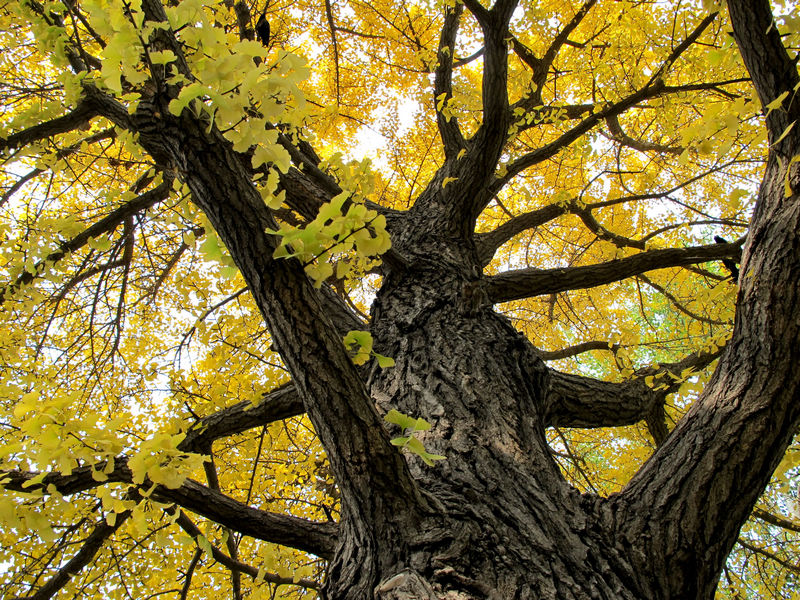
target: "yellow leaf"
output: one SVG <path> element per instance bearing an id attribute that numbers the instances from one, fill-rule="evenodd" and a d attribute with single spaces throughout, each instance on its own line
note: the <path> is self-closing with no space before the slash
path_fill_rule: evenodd
<path id="1" fill-rule="evenodd" d="M 458 178 L 454 177 L 445 177 L 442 183 L 442 188 L 445 188 L 448 184 L 458 180 Z"/>
<path id="2" fill-rule="evenodd" d="M 767 111 L 767 116 L 774 110 L 781 108 L 783 102 L 790 93 L 786 91 L 781 94 L 774 100 L 766 105 Z"/>

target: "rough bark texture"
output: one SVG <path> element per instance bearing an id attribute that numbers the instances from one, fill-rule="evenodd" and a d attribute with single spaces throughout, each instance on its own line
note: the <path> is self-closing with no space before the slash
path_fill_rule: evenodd
<path id="1" fill-rule="evenodd" d="M 293 383 L 267 394 L 255 410 L 240 404 L 202 420 L 186 437 L 181 450 L 210 452 L 215 440 L 281 418 L 307 412 L 327 452 L 341 496 L 341 523 L 314 523 L 258 511 L 190 480 L 177 490 L 157 489 L 155 495 L 248 535 L 298 548 L 330 560 L 322 595 L 326 600 L 365 599 L 711 599 L 725 560 L 743 524 L 800 423 L 800 191 L 798 127 L 772 147 L 742 261 L 734 334 L 705 393 L 668 437 L 663 418 L 664 398 L 674 387 L 656 392 L 641 383 L 648 370 L 627 384 L 605 383 L 549 370 L 532 344 L 493 308 L 493 303 L 609 283 L 653 269 L 740 257 L 739 246 L 732 244 L 647 251 L 644 242 L 615 236 L 614 242 L 643 250 L 638 255 L 598 265 L 558 270 L 527 269 L 489 277 L 481 271 L 499 246 L 515 234 L 573 211 L 592 229 L 600 227 L 587 208 L 552 206 L 520 216 L 491 233 L 474 234 L 476 218 L 510 177 L 556 153 L 607 118 L 619 128 L 618 115 L 641 101 L 674 91 L 656 75 L 640 90 L 595 112 L 575 109 L 575 120 L 589 114 L 565 135 L 518 159 L 502 177 L 496 175 L 512 118 L 505 83 L 514 0 L 497 0 L 489 10 L 475 0 L 467 0 L 445 14 L 439 49 L 452 48 L 464 9 L 476 18 L 484 35 L 483 120 L 475 135 L 466 140 L 456 120 L 438 119 L 446 161 L 406 213 L 386 212 L 393 245 L 368 323 L 361 323 L 331 290 L 316 291 L 297 260 L 273 260 L 275 219 L 252 183 L 249 157 L 235 152 L 219 132 L 191 114 L 169 115 L 169 93 L 141 100 L 135 114 L 87 83 L 84 99 L 71 114 L 4 140 L 7 149 L 80 125 L 99 114 L 132 133 L 160 166 L 177 173 L 232 254 L 292 376 Z M 646 420 L 660 447 L 623 491 L 608 499 L 579 493 L 563 479 L 544 436 L 549 426 L 597 427 L 628 424 Z M 763 104 L 796 88 L 800 79 L 779 38 L 767 0 L 729 0 L 734 34 Z M 339 189 L 317 166 L 313 150 L 283 139 L 301 170 L 293 169 L 280 180 L 290 208 L 307 219 Z M 420 436 L 428 451 L 448 457 L 432 469 L 397 452 L 380 417 L 390 409 L 427 419 L 433 427 Z M 540 59 L 514 39 L 513 48 L 534 71 L 535 90 L 516 107 L 537 106 L 551 63 L 568 36 L 596 2 L 589 0 Z M 378 352 L 395 358 L 394 369 L 356 369 L 341 341 L 344 330 L 369 327 Z M 87 466 L 69 475 L 50 475 L 34 488 L 73 493 L 98 485 Z M 766 117 L 770 139 L 777 140 L 800 116 L 800 103 L 793 101 Z M 451 94 L 453 57 L 442 51 L 434 82 L 436 94 Z M 664 72 L 715 18 L 708 15 L 664 62 Z M 75 564 L 80 569 L 115 527 L 101 526 Z M 671 372 L 708 364 L 716 355 L 706 353 L 660 369 Z M 22 489 L 35 473 L 3 473 L 8 488 Z M 149 21 L 165 21 L 160 1 L 142 0 Z M 119 212 L 125 217 L 157 200 L 155 190 Z M 123 456 L 109 475 L 112 481 L 132 480 Z M 158 35 L 180 58 L 181 48 L 165 27 Z"/>

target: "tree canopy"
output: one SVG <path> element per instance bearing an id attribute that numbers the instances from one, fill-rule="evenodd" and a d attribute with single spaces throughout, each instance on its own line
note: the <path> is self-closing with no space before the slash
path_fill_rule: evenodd
<path id="1" fill-rule="evenodd" d="M 800 511 L 796 481 L 800 449 L 792 440 L 800 422 L 800 273 L 798 88 L 799 23 L 794 2 L 599 0 L 325 0 L 321 2 L 229 0 L 26 0 L 0 3 L 0 593 L 5 598 L 369 598 L 800 598 Z M 269 35 L 254 30 L 263 13 Z"/>

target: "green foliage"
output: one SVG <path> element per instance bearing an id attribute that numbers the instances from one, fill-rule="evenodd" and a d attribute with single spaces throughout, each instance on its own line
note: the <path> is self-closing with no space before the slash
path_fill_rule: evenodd
<path id="1" fill-rule="evenodd" d="M 394 445 L 407 450 L 416 455 L 428 466 L 434 466 L 434 461 L 445 460 L 445 456 L 430 453 L 426 451 L 423 442 L 414 434 L 429 430 L 431 426 L 429 422 L 422 418 L 414 418 L 392 409 L 385 415 L 384 419 L 390 423 L 399 426 L 402 431 L 403 435 L 393 438 L 391 441 Z"/>

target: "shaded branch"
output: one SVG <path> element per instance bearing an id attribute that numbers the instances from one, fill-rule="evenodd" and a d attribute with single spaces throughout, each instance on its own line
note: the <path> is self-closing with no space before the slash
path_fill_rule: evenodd
<path id="1" fill-rule="evenodd" d="M 777 526 L 793 532 L 800 533 L 800 525 L 783 517 L 774 514 L 758 507 L 753 508 L 753 516 L 771 525 Z"/>
<path id="2" fill-rule="evenodd" d="M 189 510 L 240 533 L 262 540 L 298 549 L 325 558 L 331 558 L 336 543 L 337 525 L 331 522 L 317 523 L 287 515 L 282 515 L 256 509 L 189 479 L 174 490 L 161 485 L 156 485 L 150 497 L 161 501 L 173 502 Z M 70 474 L 11 471 L 0 471 L 0 486 L 8 490 L 26 493 L 49 493 L 50 485 L 62 495 L 68 495 L 93 489 L 107 482 L 133 483 L 134 477 L 128 465 L 128 458 L 123 456 L 115 458 L 113 468 L 106 474 L 107 462 L 75 468 Z M 143 487 L 148 489 L 152 485 L 145 480 Z"/>
<path id="3" fill-rule="evenodd" d="M 610 346 L 608 342 L 598 340 L 594 341 L 588 341 L 577 344 L 559 350 L 551 351 L 536 349 L 541 358 L 546 361 L 553 360 L 557 360 L 575 356 L 582 353 L 595 350 L 615 351 L 619 346 L 615 344 Z"/>
<path id="4" fill-rule="evenodd" d="M 587 0 L 573 17 L 559 32 L 541 58 L 536 57 L 525 45 L 515 38 L 512 41 L 512 47 L 522 61 L 530 67 L 533 72 L 532 82 L 533 90 L 532 96 L 519 101 L 516 106 L 528 106 L 532 104 L 539 104 L 541 100 L 541 92 L 550 69 L 558 53 L 567 42 L 570 34 L 577 28 L 597 0 Z"/>
<path id="5" fill-rule="evenodd" d="M 85 125 L 94 117 L 99 115 L 99 110 L 91 100 L 83 98 L 72 111 L 60 117 L 33 126 L 27 129 L 12 134 L 5 138 L 0 138 L 0 154 L 23 147 L 40 140 L 70 131 Z"/>
<path id="6" fill-rule="evenodd" d="M 664 402 L 667 396 L 677 391 L 685 380 L 684 373 L 687 369 L 699 370 L 705 368 L 723 352 L 721 347 L 715 351 L 694 353 L 677 362 L 637 369 L 632 377 L 620 382 L 607 382 L 588 377 L 551 370 L 548 397 L 548 412 L 545 417 L 545 426 L 592 428 L 630 425 L 652 418 L 655 411 L 663 410 Z M 646 382 L 652 377 L 651 386 Z"/>
<path id="7" fill-rule="evenodd" d="M 469 156 L 470 167 L 476 171 L 476 178 L 483 188 L 483 181 L 492 174 L 508 137 L 508 125 L 510 121 L 510 114 L 508 108 L 508 27 L 509 21 L 517 4 L 517 0 L 497 0 L 491 10 L 487 11 L 476 2 L 465 3 L 466 8 L 476 16 L 483 32 L 484 43 L 483 67 L 481 92 L 482 98 L 482 119 L 481 124 L 471 141 Z M 472 219 L 476 218 L 480 211 L 483 195 L 473 194 L 474 198 L 462 208 L 462 213 Z"/>
<path id="8" fill-rule="evenodd" d="M 486 28 L 490 26 L 490 12 L 485 8 L 476 0 L 463 0 L 464 5 L 476 19 L 481 27 L 482 28 Z"/>
<path id="9" fill-rule="evenodd" d="M 567 206 L 559 204 L 552 204 L 542 208 L 514 217 L 491 232 L 475 234 L 475 238 L 478 254 L 483 265 L 487 265 L 492 259 L 496 251 L 506 242 L 522 231 L 540 226 L 568 212 Z"/>
<path id="10" fill-rule="evenodd" d="M 492 303 L 497 303 L 554 293 L 569 290 L 590 288 L 622 280 L 651 270 L 688 265 L 726 258 L 738 258 L 742 250 L 734 244 L 715 244 L 681 249 L 671 249 L 651 250 L 621 259 L 592 265 L 559 269 L 540 269 L 532 268 L 506 272 L 486 279 L 482 285 Z"/>
<path id="11" fill-rule="evenodd" d="M 260 569 L 234 559 L 227 555 L 214 545 L 210 544 L 211 556 L 219 563 L 235 573 L 244 573 L 255 579 L 268 582 L 277 585 L 294 585 L 310 589 L 319 589 L 319 584 L 313 580 L 302 578 L 296 580 L 267 572 L 258 574 Z M 195 540 L 204 537 L 202 532 L 183 511 L 180 511 L 176 520 L 177 524 L 191 537 Z"/>
<path id="12" fill-rule="evenodd" d="M 98 523 L 89 535 L 82 543 L 80 550 L 69 560 L 46 582 L 32 595 L 26 596 L 24 600 L 48 600 L 58 593 L 69 581 L 91 562 L 106 542 L 131 515 L 131 510 L 116 514 L 114 524 L 110 526 L 105 518 Z"/>
<path id="13" fill-rule="evenodd" d="M 240 533 L 259 539 L 294 548 L 328 559 L 332 557 L 336 542 L 338 526 L 331 522 L 313 522 L 293 516 L 271 513 L 253 508 L 191 480 L 187 479 L 183 485 L 176 489 L 170 489 L 159 485 L 153 494 L 154 498 L 174 502 L 184 508 Z"/>
<path id="14" fill-rule="evenodd" d="M 305 409 L 293 383 L 289 383 L 276 390 L 264 395 L 261 401 L 255 405 L 250 401 L 243 401 L 204 418 L 190 429 L 178 447 L 181 451 L 209 454 L 214 441 L 272 422 L 302 414 Z"/>
<path id="15" fill-rule="evenodd" d="M 678 155 L 684 151 L 684 148 L 679 146 L 668 146 L 635 139 L 625 133 L 620 124 L 617 115 L 611 115 L 606 120 L 610 132 L 614 140 L 625 146 L 641 152 L 656 152 L 673 154 Z"/>
<path id="16" fill-rule="evenodd" d="M 251 24 L 251 13 L 247 3 L 243 0 L 225 0 L 225 4 L 229 9 L 233 9 L 236 17 L 240 40 L 255 40 L 255 32 Z"/>

